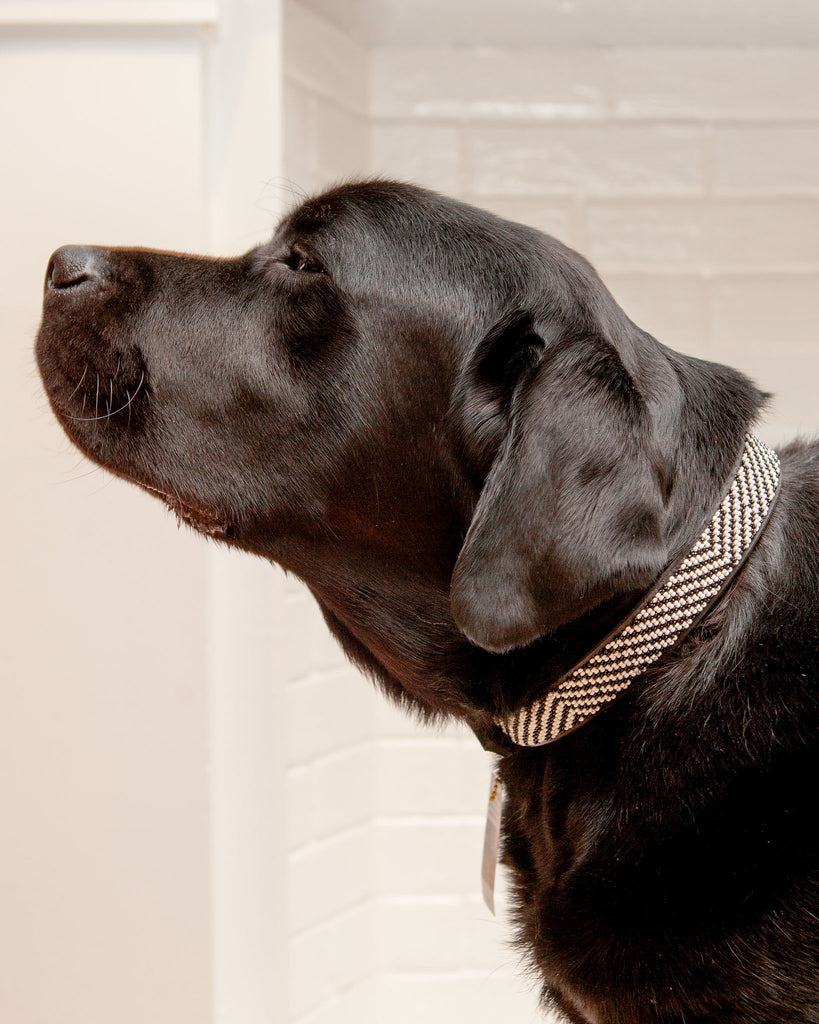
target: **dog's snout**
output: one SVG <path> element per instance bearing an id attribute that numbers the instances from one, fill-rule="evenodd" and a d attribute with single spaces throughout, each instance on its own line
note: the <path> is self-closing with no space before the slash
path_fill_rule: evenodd
<path id="1" fill-rule="evenodd" d="M 96 283 L 101 279 L 101 266 L 100 251 L 92 247 L 64 246 L 57 250 L 50 258 L 47 270 L 45 286 L 47 290 L 65 290 Z"/>

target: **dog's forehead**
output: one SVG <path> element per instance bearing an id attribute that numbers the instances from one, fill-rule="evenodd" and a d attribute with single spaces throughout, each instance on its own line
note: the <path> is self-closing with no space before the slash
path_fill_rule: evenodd
<path id="1" fill-rule="evenodd" d="M 467 220 L 463 212 L 469 209 L 456 201 L 418 187 L 395 182 L 371 181 L 339 186 L 307 200 L 290 213 L 281 223 L 279 232 L 287 237 L 310 239 L 330 245 L 356 244 L 365 246 L 371 241 L 383 242 L 392 236 L 405 242 L 408 236 L 424 236 L 460 214 L 462 221 Z"/>
<path id="2" fill-rule="evenodd" d="M 381 294 L 426 295 L 439 303 L 493 306 L 519 285 L 524 267 L 545 238 L 540 233 L 449 197 L 413 185 L 381 180 L 342 185 L 305 201 L 283 220 L 276 235 L 276 245 L 304 246 L 340 281 L 358 291 L 379 290 Z"/>

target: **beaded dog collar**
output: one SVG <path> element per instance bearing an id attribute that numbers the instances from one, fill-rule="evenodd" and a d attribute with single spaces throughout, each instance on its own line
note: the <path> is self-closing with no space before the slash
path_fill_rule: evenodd
<path id="1" fill-rule="evenodd" d="M 712 519 L 685 559 L 662 577 L 624 627 L 601 642 L 595 650 L 565 676 L 543 698 L 496 722 L 507 736 L 518 746 L 540 746 L 554 741 L 582 725 L 626 690 L 633 680 L 687 634 L 728 585 L 760 535 L 778 493 L 781 466 L 776 452 L 748 433 L 737 474 Z"/>

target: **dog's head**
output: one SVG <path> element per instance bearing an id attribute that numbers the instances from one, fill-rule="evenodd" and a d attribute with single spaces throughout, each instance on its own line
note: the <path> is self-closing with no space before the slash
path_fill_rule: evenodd
<path id="1" fill-rule="evenodd" d="M 387 182 L 341 186 L 300 206 L 283 221 L 271 241 L 236 259 L 219 260 L 132 249 L 61 248 L 49 263 L 37 357 L 53 408 L 74 443 L 103 466 L 160 495 L 198 530 L 279 561 L 306 579 L 338 623 L 385 665 L 379 603 L 414 634 L 407 647 L 459 641 L 495 652 L 527 644 L 613 598 L 648 588 L 675 550 L 695 490 L 680 452 L 720 434 L 729 466 L 759 396 L 737 375 L 714 369 L 706 375 L 673 356 L 629 322 L 585 260 L 549 236 L 420 189 Z M 688 418 L 685 410 L 733 407 Z M 709 470 L 715 477 L 726 468 L 718 458 Z"/>

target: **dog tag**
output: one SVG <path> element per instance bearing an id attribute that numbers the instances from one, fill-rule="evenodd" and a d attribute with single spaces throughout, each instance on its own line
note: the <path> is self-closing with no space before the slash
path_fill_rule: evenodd
<path id="1" fill-rule="evenodd" d="M 482 867 L 482 883 L 483 899 L 491 913 L 495 914 L 494 892 L 499 843 L 503 798 L 503 785 L 498 772 L 495 769 L 492 773 L 487 811 L 484 841 Z"/>

